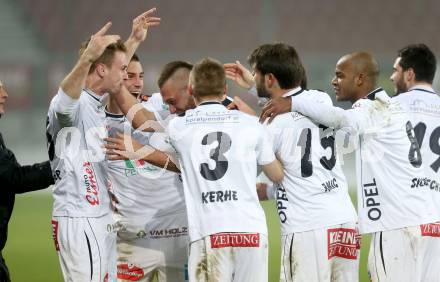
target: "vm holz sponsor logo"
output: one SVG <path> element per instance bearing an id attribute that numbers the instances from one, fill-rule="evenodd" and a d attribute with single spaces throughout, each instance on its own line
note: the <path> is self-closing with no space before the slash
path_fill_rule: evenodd
<path id="1" fill-rule="evenodd" d="M 129 264 L 125 263 L 127 264 L 119 264 L 117 267 L 117 278 L 123 280 L 133 281 L 137 281 L 143 278 L 144 276 L 144 272 L 142 268 L 138 267 L 133 264 Z"/>
<path id="2" fill-rule="evenodd" d="M 84 184 L 86 188 L 86 200 L 92 205 L 99 205 L 99 201 L 98 194 L 99 189 L 97 185 L 96 177 L 91 163 L 89 162 L 84 162 L 83 165 L 84 173 L 83 178 L 84 176 Z"/>
<path id="3" fill-rule="evenodd" d="M 150 237 L 154 239 L 161 238 L 177 237 L 184 236 L 188 234 L 188 228 L 186 227 L 179 227 L 177 228 L 164 229 L 160 229 L 150 230 L 149 233 Z"/>
<path id="4" fill-rule="evenodd" d="M 210 235 L 211 248 L 239 247 L 260 247 L 260 237 L 259 233 L 219 233 L 217 234 Z"/>
<path id="5" fill-rule="evenodd" d="M 421 231 L 422 236 L 436 237 L 440 237 L 440 222 L 437 223 L 425 224 L 420 225 Z"/>
<path id="6" fill-rule="evenodd" d="M 357 259 L 358 250 L 360 249 L 360 237 L 358 233 L 357 233 L 355 229 L 343 228 L 335 228 L 333 229 L 328 229 L 328 259 L 331 259 L 333 257 L 339 257 L 349 259 Z"/>

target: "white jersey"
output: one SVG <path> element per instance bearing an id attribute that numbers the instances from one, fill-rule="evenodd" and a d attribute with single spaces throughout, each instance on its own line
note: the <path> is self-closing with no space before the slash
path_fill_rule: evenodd
<path id="1" fill-rule="evenodd" d="M 50 162 L 55 181 L 53 192 L 54 201 L 53 216 L 86 217 L 97 217 L 110 213 L 110 204 L 108 190 L 108 180 L 104 153 L 102 149 L 103 139 L 107 135 L 104 127 L 105 119 L 104 107 L 106 102 L 106 95 L 100 97 L 88 90 L 83 90 L 79 99 L 73 99 L 60 89 L 58 93 L 52 100 L 49 108 L 47 122 L 47 136 Z"/>
<path id="2" fill-rule="evenodd" d="M 404 109 L 397 100 L 391 100 L 383 90 L 379 88 L 368 95 L 367 99 L 361 99 L 356 102 L 351 110 L 347 110 L 323 104 L 318 104 L 302 97 L 292 97 L 292 110 L 300 112 L 317 122 L 337 129 L 341 128 L 356 133 L 356 161 L 358 184 L 358 208 L 360 233 L 369 233 L 390 230 L 432 222 L 436 220 L 435 208 L 427 186 L 417 184 L 424 178 L 422 168 L 414 167 L 411 163 L 414 159 L 410 152 L 412 148 L 416 148 L 418 144 L 408 138 L 406 125 L 408 118 Z"/>
<path id="3" fill-rule="evenodd" d="M 334 225 L 357 221 L 356 213 L 348 193 L 346 180 L 339 162 L 336 157 L 335 137 L 333 129 L 314 123 L 308 118 L 296 112 L 292 112 L 277 116 L 268 126 L 274 140 L 274 151 L 280 157 L 284 167 L 284 179 L 277 189 L 276 196 L 278 212 L 280 218 L 282 235 L 313 230 Z M 284 97 L 292 96 L 299 97 L 306 96 L 323 104 L 332 105 L 332 101 L 326 93 L 313 90 L 304 90 L 299 87 L 285 94 Z"/>
<path id="4" fill-rule="evenodd" d="M 416 138 L 420 147 L 420 154 L 413 152 L 418 158 L 416 162 L 413 162 L 413 166 L 418 166 L 422 165 L 424 167 L 426 179 L 420 181 L 418 185 L 428 186 L 435 201 L 437 209 L 440 213 L 440 96 L 430 87 L 418 85 L 412 88 L 407 92 L 399 95 L 393 98 L 405 106 L 409 114 L 409 121 L 414 130 L 408 133 L 409 138 Z"/>
<path id="5" fill-rule="evenodd" d="M 109 161 L 109 174 L 112 181 L 112 189 L 118 201 L 115 205 L 118 214 L 123 217 L 118 220 L 128 221 L 132 224 L 137 221 L 140 225 L 148 221 L 154 217 L 157 217 L 178 212 L 185 212 L 185 205 L 183 193 L 183 185 L 179 174 L 167 170 L 153 165 L 141 160 L 127 160 L 123 161 Z M 165 133 L 156 132 L 152 133 L 146 132 L 134 131 L 129 121 L 122 115 L 118 115 L 107 113 L 107 126 L 110 136 L 116 135 L 116 132 L 125 132 L 132 135 L 136 140 L 145 145 L 149 144 L 155 148 L 162 151 L 169 151 L 173 149 L 166 142 Z M 149 100 L 142 105 L 149 110 L 154 111 L 159 108 L 158 105 L 153 105 Z"/>
<path id="6" fill-rule="evenodd" d="M 269 164 L 275 160 L 269 134 L 256 118 L 234 110 L 228 110 L 218 102 L 206 102 L 192 110 L 188 110 L 184 116 L 174 118 L 167 127 L 171 143 L 177 152 L 182 173 L 189 224 L 190 241 L 194 242 L 208 235 L 223 232 L 251 232 L 267 234 L 265 215 L 263 210 L 259 203 L 256 188 L 257 163 L 261 165 Z"/>
<path id="7" fill-rule="evenodd" d="M 149 98 L 147 102 L 143 103 L 143 104 L 150 108 L 146 108 L 149 109 L 156 111 L 168 111 L 169 109 L 168 105 L 165 104 L 162 97 L 160 93 L 153 93 Z"/>

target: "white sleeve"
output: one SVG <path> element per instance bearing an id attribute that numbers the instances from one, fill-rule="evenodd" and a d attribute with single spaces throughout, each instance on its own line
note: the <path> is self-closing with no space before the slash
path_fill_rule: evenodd
<path id="1" fill-rule="evenodd" d="M 322 102 L 298 96 L 292 98 L 292 111 L 298 112 L 308 117 L 317 123 L 337 129 L 348 127 L 360 133 L 366 128 L 369 123 L 369 114 L 362 108 L 361 104 L 357 107 L 353 109 L 347 110 Z"/>
<path id="2" fill-rule="evenodd" d="M 253 87 L 248 90 L 249 95 L 250 94 L 253 96 L 258 98 L 257 90 L 256 87 L 255 83 L 254 86 L 251 86 Z"/>
<path id="3" fill-rule="evenodd" d="M 61 128 L 69 126 L 72 126 L 73 122 L 75 119 L 79 108 L 80 100 L 71 98 L 69 95 L 67 95 L 60 87 L 57 94 L 57 99 L 54 105 L 54 110 L 56 114 L 59 124 Z"/>
<path id="4" fill-rule="evenodd" d="M 275 155 L 273 151 L 272 137 L 270 133 L 267 129 L 267 128 L 259 124 L 258 123 L 259 135 L 257 146 L 257 164 L 260 165 L 266 165 L 272 163 L 275 159 Z"/>

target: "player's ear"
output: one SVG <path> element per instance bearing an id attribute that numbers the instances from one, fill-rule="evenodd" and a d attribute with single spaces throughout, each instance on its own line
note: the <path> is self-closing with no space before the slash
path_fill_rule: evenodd
<path id="1" fill-rule="evenodd" d="M 415 80 L 415 74 L 413 68 L 408 68 L 407 70 L 403 71 L 404 81 L 406 82 L 410 82 Z"/>
<path id="2" fill-rule="evenodd" d="M 190 96 L 194 96 L 193 93 L 193 88 L 191 84 L 189 82 L 188 87 L 188 93 Z"/>
<path id="3" fill-rule="evenodd" d="M 361 86 L 365 81 L 366 77 L 364 73 L 359 73 L 355 78 L 355 83 L 357 86 Z"/>
<path id="4" fill-rule="evenodd" d="M 106 66 L 104 64 L 100 63 L 98 63 L 95 70 L 99 77 L 102 78 L 103 78 L 106 72 Z"/>
<path id="5" fill-rule="evenodd" d="M 275 78 L 273 74 L 271 73 L 267 73 L 269 74 L 265 74 L 264 77 L 265 84 L 267 88 L 272 88 L 274 84 L 274 78 Z"/>

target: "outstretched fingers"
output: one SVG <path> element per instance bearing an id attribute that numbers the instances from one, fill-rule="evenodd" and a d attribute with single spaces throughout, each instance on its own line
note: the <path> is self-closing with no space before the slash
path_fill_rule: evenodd
<path id="1" fill-rule="evenodd" d="M 107 22 L 99 31 L 94 34 L 96 36 L 102 36 L 108 31 L 112 24 L 111 22 Z"/>

